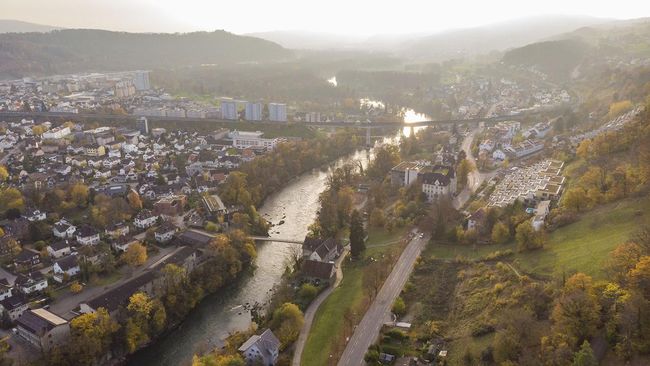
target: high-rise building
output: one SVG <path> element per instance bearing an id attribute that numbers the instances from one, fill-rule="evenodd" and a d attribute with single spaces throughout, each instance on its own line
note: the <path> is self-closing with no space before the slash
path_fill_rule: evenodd
<path id="1" fill-rule="evenodd" d="M 237 102 L 232 100 L 222 100 L 221 103 L 221 115 L 222 119 L 231 120 L 238 120 Z"/>
<path id="2" fill-rule="evenodd" d="M 149 90 L 150 88 L 149 75 L 149 71 L 136 71 L 134 75 L 134 79 L 133 82 L 135 86 L 136 90 L 140 91 Z"/>
<path id="3" fill-rule="evenodd" d="M 149 133 L 149 129 L 148 122 L 147 118 L 143 116 L 144 117 L 140 117 L 136 122 L 136 129 L 142 133 L 143 134 L 147 134 Z"/>
<path id="4" fill-rule="evenodd" d="M 276 103 L 270 103 L 268 104 L 269 114 L 269 119 L 272 121 L 287 121 L 286 104 Z"/>
<path id="5" fill-rule="evenodd" d="M 248 102 L 246 103 L 245 112 L 245 119 L 248 121 L 261 121 L 262 119 L 262 105 L 261 103 L 253 102 Z"/>

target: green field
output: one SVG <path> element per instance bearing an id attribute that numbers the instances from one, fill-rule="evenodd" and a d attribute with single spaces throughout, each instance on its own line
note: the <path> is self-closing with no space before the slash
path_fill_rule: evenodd
<path id="1" fill-rule="evenodd" d="M 570 274 L 580 271 L 595 277 L 602 277 L 603 262 L 610 251 L 614 249 L 617 245 L 630 239 L 642 223 L 650 221 L 647 216 L 650 212 L 650 199 L 628 199 L 599 207 L 583 215 L 578 222 L 558 229 L 549 235 L 548 242 L 543 250 L 517 254 L 516 258 L 519 266 L 526 271 L 543 275 L 561 276 L 563 274 Z"/>
<path id="2" fill-rule="evenodd" d="M 316 314 L 304 349 L 301 364 L 307 366 L 328 365 L 330 356 L 337 340 L 336 335 L 342 334 L 346 321 L 344 316 L 348 310 L 360 306 L 364 298 L 363 279 L 363 272 L 366 262 L 362 261 L 353 262 L 346 260 L 343 265 L 343 281 L 321 305 Z M 375 230 L 371 229 L 367 244 L 366 257 L 378 257 L 384 253 L 402 236 L 406 229 L 396 229 L 393 233 L 388 233 L 382 230 Z"/>

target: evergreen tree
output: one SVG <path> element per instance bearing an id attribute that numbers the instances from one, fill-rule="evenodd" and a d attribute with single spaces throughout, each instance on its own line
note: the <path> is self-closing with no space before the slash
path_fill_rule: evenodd
<path id="1" fill-rule="evenodd" d="M 582 345 L 579 351 L 575 352 L 572 366 L 595 366 L 598 364 L 593 353 L 592 347 L 591 347 L 589 342 L 585 340 Z"/>
<path id="2" fill-rule="evenodd" d="M 350 240 L 351 252 L 353 257 L 358 258 L 365 249 L 365 235 L 362 218 L 359 212 L 356 209 L 352 211 L 350 221 Z"/>

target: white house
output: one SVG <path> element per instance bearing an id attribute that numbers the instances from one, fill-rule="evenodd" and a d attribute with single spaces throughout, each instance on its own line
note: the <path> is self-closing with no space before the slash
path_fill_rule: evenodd
<path id="1" fill-rule="evenodd" d="M 46 212 L 43 212 L 37 209 L 33 209 L 35 210 L 27 210 L 24 215 L 30 222 L 34 222 L 46 220 L 47 216 Z"/>
<path id="2" fill-rule="evenodd" d="M 48 287 L 48 283 L 47 280 L 40 271 L 34 271 L 27 274 L 18 274 L 18 275 L 15 281 L 14 286 L 20 290 L 23 294 L 29 294 L 41 291 Z"/>
<path id="3" fill-rule="evenodd" d="M 63 218 L 53 225 L 53 236 L 64 239 L 67 238 L 72 238 L 77 230 L 76 226 L 75 226 L 70 223 L 64 218 Z"/>
<path id="4" fill-rule="evenodd" d="M 457 189 L 457 180 L 456 180 L 454 168 L 450 166 L 436 165 L 431 171 L 419 174 L 419 179 L 422 184 L 422 192 L 426 195 L 429 202 L 432 202 L 438 199 L 446 196 L 449 197 L 455 193 Z"/>
<path id="5" fill-rule="evenodd" d="M 98 231 L 92 227 L 87 225 L 84 225 L 77 230 L 76 235 L 77 242 L 83 245 L 94 245 L 100 243 L 100 236 Z"/>
<path id="6" fill-rule="evenodd" d="M 271 366 L 276 364 L 279 353 L 280 342 L 270 329 L 266 329 L 261 335 L 252 335 L 245 343 L 241 345 L 238 351 L 241 352 L 248 365 L 256 365 L 258 364 L 266 366 Z"/>
<path id="7" fill-rule="evenodd" d="M 51 258 L 61 258 L 71 253 L 71 249 L 69 243 L 65 240 L 61 240 L 52 243 L 47 246 L 47 250 Z"/>
<path id="8" fill-rule="evenodd" d="M 138 213 L 134 220 L 134 226 L 135 226 L 141 229 L 145 229 L 152 226 L 157 222 L 158 216 L 154 214 L 151 210 L 145 209 Z"/>
<path id="9" fill-rule="evenodd" d="M 54 262 L 53 268 L 54 276 L 53 278 L 60 283 L 64 282 L 64 279 L 66 275 L 70 278 L 76 275 L 80 272 L 80 267 L 76 255 L 70 255 Z"/>
<path id="10" fill-rule="evenodd" d="M 500 149 L 496 149 L 492 154 L 492 158 L 495 160 L 504 161 L 506 158 L 507 157 L 505 153 Z"/>

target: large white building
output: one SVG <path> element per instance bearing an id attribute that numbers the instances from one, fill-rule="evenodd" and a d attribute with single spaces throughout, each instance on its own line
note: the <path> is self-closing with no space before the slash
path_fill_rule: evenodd
<path id="1" fill-rule="evenodd" d="M 45 139 L 60 139 L 70 135 L 71 132 L 69 127 L 58 127 L 51 130 L 47 131 L 42 134 L 42 138 Z"/>
<path id="2" fill-rule="evenodd" d="M 237 103 L 236 101 L 228 100 L 222 100 L 221 103 L 221 117 L 222 119 L 231 120 L 237 120 L 238 118 Z"/>
<path id="3" fill-rule="evenodd" d="M 259 131 L 254 132 L 242 131 L 234 131 L 229 134 L 229 137 L 232 139 L 234 148 L 259 148 L 274 149 L 280 140 L 276 138 L 271 139 L 262 137 L 263 133 Z"/>
<path id="4" fill-rule="evenodd" d="M 133 82 L 135 86 L 136 90 L 140 91 L 149 90 L 150 88 L 149 75 L 149 71 L 136 71 L 134 75 L 134 79 Z"/>
<path id="5" fill-rule="evenodd" d="M 270 103 L 268 104 L 269 114 L 269 119 L 272 121 L 287 121 L 287 119 L 286 104 L 276 103 Z"/>
<path id="6" fill-rule="evenodd" d="M 245 112 L 245 119 L 248 121 L 261 121 L 262 119 L 262 103 L 254 102 L 248 102 L 246 103 Z"/>

